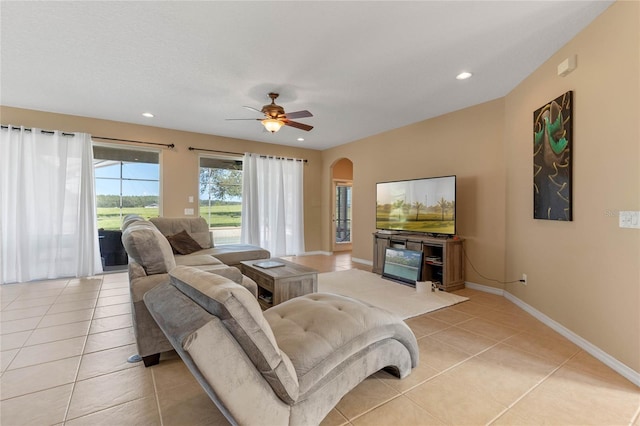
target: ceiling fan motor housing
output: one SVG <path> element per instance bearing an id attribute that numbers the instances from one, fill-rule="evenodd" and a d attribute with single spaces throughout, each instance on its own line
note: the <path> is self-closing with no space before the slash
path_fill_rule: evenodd
<path id="1" fill-rule="evenodd" d="M 277 93 L 272 93 L 274 92 L 268 94 L 272 101 L 271 104 L 264 105 L 261 111 L 266 115 L 272 118 L 277 118 L 280 116 L 284 115 L 284 108 L 276 104 L 275 103 L 275 99 L 280 95 Z"/>
<path id="2" fill-rule="evenodd" d="M 284 115 L 284 108 L 280 106 L 273 103 L 273 104 L 264 105 L 261 111 L 266 115 L 267 115 L 272 118 L 277 118 L 280 116 Z"/>

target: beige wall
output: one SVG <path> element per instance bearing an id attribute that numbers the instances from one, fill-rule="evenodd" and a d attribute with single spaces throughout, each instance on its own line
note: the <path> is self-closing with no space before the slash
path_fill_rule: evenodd
<path id="1" fill-rule="evenodd" d="M 320 200 L 318 196 L 321 187 L 319 178 L 322 168 L 320 151 L 222 137 L 111 121 L 7 107 L 3 106 L 0 110 L 2 124 L 7 124 L 53 130 L 85 132 L 97 136 L 135 140 L 177 145 L 174 149 L 163 149 L 161 154 L 162 194 L 161 200 L 162 216 L 183 217 L 185 208 L 198 208 L 197 203 L 188 203 L 188 197 L 192 196 L 197 200 L 198 194 L 199 152 L 187 150 L 189 146 L 200 148 L 243 153 L 247 152 L 307 159 L 304 177 L 304 194 L 305 246 L 306 251 L 317 251 L 321 248 L 319 227 L 317 225 L 320 219 Z"/>
<path id="2" fill-rule="evenodd" d="M 333 179 L 336 180 L 350 181 L 353 177 L 353 164 L 349 159 L 343 158 L 336 161 L 332 168 Z"/>
<path id="3" fill-rule="evenodd" d="M 504 277 L 505 168 L 502 141 L 502 131 L 504 111 L 503 100 L 496 100 L 334 148 L 323 152 L 324 165 L 329 165 L 344 156 L 353 162 L 353 257 L 371 262 L 373 255 L 372 234 L 375 228 L 376 182 L 449 175 L 457 175 L 457 232 L 465 241 L 465 249 L 468 256 L 479 271 L 486 277 L 501 281 Z M 502 288 L 500 284 L 481 277 L 467 263 L 466 280 Z M 329 199 L 331 176 L 327 166 L 323 169 L 323 199 Z M 328 225 L 330 221 L 330 208 L 323 209 L 323 224 Z M 323 231 L 323 237 L 329 235 Z"/>
<path id="4" fill-rule="evenodd" d="M 523 272 L 528 274 L 528 286 L 513 284 L 506 287 L 508 291 L 635 370 L 640 371 L 640 229 L 619 229 L 616 211 L 621 210 L 640 210 L 640 47 L 640 2 L 617 2 L 509 94 L 505 100 L 505 144 L 507 176 L 506 276 L 519 277 Z M 574 220 L 568 223 L 532 219 L 531 167 L 532 141 L 532 112 L 568 90 L 574 90 L 573 193 Z M 557 64 L 573 54 L 577 54 L 577 69 L 565 77 L 557 77 Z"/>

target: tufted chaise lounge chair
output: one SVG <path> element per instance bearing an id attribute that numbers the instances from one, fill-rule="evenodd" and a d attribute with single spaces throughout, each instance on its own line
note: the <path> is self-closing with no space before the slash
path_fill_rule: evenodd
<path id="1" fill-rule="evenodd" d="M 416 338 L 407 325 L 391 313 L 356 300 L 332 294 L 316 293 L 292 299 L 262 312 L 256 299 L 243 287 L 223 277 L 193 268 L 178 266 L 170 272 L 170 282 L 159 285 L 145 294 L 144 299 L 149 311 L 189 369 L 218 408 L 232 424 L 253 425 L 318 425 L 343 396 L 370 375 L 385 367 L 402 379 L 418 364 L 418 350 Z"/>

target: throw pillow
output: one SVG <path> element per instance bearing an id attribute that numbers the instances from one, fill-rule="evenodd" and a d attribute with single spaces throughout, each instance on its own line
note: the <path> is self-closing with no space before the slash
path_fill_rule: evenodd
<path id="1" fill-rule="evenodd" d="M 175 254 L 187 255 L 203 249 L 185 230 L 177 234 L 167 237 L 167 241 L 168 240 Z"/>

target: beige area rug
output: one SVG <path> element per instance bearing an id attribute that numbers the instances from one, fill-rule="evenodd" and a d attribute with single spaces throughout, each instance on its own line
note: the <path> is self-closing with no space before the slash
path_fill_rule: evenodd
<path id="1" fill-rule="evenodd" d="M 424 292 L 418 292 L 415 288 L 384 279 L 379 275 L 369 272 L 356 269 L 318 274 L 318 291 L 343 295 L 364 301 L 372 305 L 380 307 L 397 315 L 403 319 L 406 319 L 456 304 L 468 300 L 468 298 L 441 291 L 432 292 L 429 288 Z"/>

